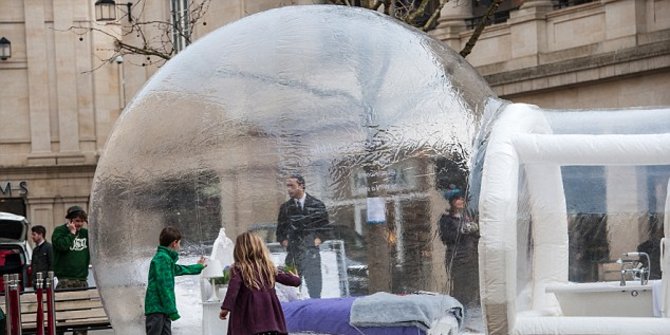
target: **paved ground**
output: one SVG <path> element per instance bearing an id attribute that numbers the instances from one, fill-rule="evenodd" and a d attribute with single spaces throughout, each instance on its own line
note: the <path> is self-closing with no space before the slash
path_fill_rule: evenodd
<path id="1" fill-rule="evenodd" d="M 88 334 L 91 335 L 114 335 L 114 334 L 113 330 L 99 330 L 97 331 L 89 331 Z M 483 333 L 473 332 L 467 332 L 467 331 L 462 334 L 467 335 L 483 335 Z"/>

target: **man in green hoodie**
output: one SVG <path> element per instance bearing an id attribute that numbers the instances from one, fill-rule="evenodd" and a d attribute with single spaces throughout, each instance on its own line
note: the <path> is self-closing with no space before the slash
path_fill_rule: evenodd
<path id="1" fill-rule="evenodd" d="M 171 335 L 171 322 L 180 318 L 177 308 L 174 290 L 175 286 L 175 276 L 199 274 L 204 268 L 205 260 L 203 256 L 196 264 L 186 266 L 177 264 L 178 258 L 178 252 L 181 247 L 181 234 L 178 229 L 171 227 L 166 227 L 160 232 L 159 243 L 160 243 L 154 256 L 151 261 L 148 276 L 148 283 L 145 298 L 145 317 L 146 335 Z"/>
<path id="2" fill-rule="evenodd" d="M 84 226 L 87 222 L 87 213 L 79 206 L 73 206 L 67 209 L 66 216 L 67 222 L 55 228 L 52 235 L 52 240 L 54 256 L 54 262 L 53 267 L 55 275 L 58 280 L 56 289 L 81 288 L 89 287 L 87 281 L 90 259 L 88 235 L 88 231 Z M 75 331 L 73 335 L 86 335 L 87 331 Z"/>
<path id="3" fill-rule="evenodd" d="M 54 272 L 58 280 L 57 289 L 70 288 L 83 288 L 88 287 L 87 281 L 90 259 L 88 235 L 88 231 L 84 226 L 87 222 L 87 214 L 80 206 L 73 206 L 68 208 L 66 216 L 67 222 L 55 228 L 52 237 L 52 241 L 54 252 Z"/>

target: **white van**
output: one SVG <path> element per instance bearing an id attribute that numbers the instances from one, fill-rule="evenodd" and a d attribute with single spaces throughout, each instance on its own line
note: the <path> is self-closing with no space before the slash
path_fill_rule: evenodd
<path id="1" fill-rule="evenodd" d="M 30 225 L 26 218 L 22 216 L 4 212 L 0 212 L 0 292 L 4 292 L 5 288 L 3 275 L 17 273 L 20 275 L 22 292 L 25 287 L 32 287 L 30 270 L 32 250 L 27 240 Z"/>

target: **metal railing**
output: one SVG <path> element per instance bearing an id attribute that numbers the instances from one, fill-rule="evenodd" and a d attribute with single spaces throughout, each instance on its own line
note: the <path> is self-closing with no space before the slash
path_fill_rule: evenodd
<path id="1" fill-rule="evenodd" d="M 560 9 L 583 4 L 593 2 L 593 0 L 554 0 L 554 9 Z"/>
<path id="2" fill-rule="evenodd" d="M 502 11 L 495 12 L 486 24 L 487 25 L 502 23 L 506 22 L 510 16 L 510 11 L 519 9 L 518 7 L 513 9 Z M 485 16 L 479 16 L 477 17 L 469 18 L 465 20 L 466 22 L 467 29 L 473 29 L 480 25 L 484 20 Z"/>

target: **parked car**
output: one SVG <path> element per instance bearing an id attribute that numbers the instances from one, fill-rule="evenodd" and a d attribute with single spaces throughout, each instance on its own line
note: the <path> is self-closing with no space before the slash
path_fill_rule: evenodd
<path id="1" fill-rule="evenodd" d="M 319 233 L 323 238 L 323 242 L 330 241 L 339 240 L 343 241 L 346 259 L 345 257 L 349 287 L 350 296 L 359 296 L 368 294 L 368 278 L 367 255 L 366 245 L 362 236 L 349 226 L 338 224 L 330 224 Z M 261 223 L 252 225 L 249 230 L 260 236 L 265 242 L 271 253 L 287 252 L 276 239 L 276 223 Z M 329 243 L 323 243 L 323 247 Z"/>
<path id="2" fill-rule="evenodd" d="M 30 268 L 30 263 L 32 250 L 27 242 L 29 227 L 29 222 L 22 216 L 4 212 L 0 212 L 0 292 L 4 292 L 5 287 L 4 280 L 2 275 L 19 273 L 21 282 L 21 289 L 32 286 Z"/>

